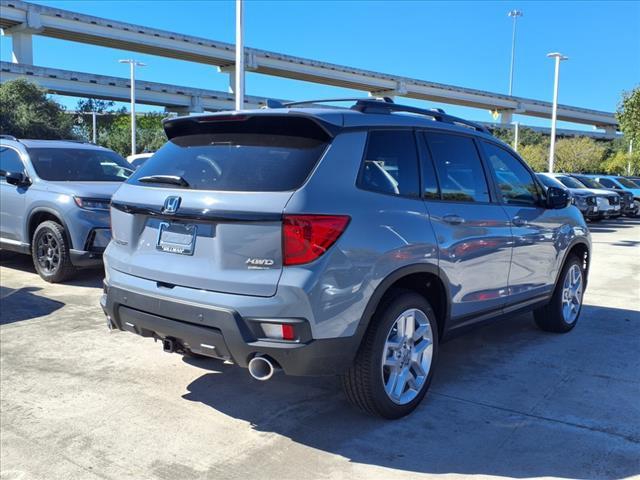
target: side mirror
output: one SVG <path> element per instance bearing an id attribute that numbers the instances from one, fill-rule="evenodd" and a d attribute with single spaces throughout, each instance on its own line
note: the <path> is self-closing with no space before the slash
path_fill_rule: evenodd
<path id="1" fill-rule="evenodd" d="M 570 199 L 569 193 L 565 190 L 557 187 L 552 186 L 547 188 L 546 194 L 547 198 L 547 208 L 552 209 L 560 209 L 564 208 L 569 205 Z"/>
<path id="2" fill-rule="evenodd" d="M 12 185 L 19 186 L 25 186 L 31 183 L 28 178 L 24 173 L 20 172 L 6 172 L 5 176 L 6 182 Z"/>

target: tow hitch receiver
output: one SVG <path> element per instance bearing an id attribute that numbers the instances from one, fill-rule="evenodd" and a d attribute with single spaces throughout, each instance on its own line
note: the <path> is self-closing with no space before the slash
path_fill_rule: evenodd
<path id="1" fill-rule="evenodd" d="M 163 339 L 163 350 L 168 353 L 174 353 L 176 348 L 176 343 L 173 338 L 168 337 Z"/>

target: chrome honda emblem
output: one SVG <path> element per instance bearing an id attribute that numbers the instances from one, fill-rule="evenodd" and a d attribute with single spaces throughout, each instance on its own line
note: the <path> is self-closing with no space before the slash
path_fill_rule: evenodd
<path id="1" fill-rule="evenodd" d="M 162 209 L 162 213 L 166 213 L 171 214 L 177 211 L 179 207 L 181 202 L 181 198 L 177 196 L 171 196 L 166 198 Z"/>

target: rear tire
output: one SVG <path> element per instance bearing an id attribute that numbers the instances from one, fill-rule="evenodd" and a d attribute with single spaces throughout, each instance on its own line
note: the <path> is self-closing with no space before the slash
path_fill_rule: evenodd
<path id="1" fill-rule="evenodd" d="M 545 331 L 557 333 L 566 333 L 574 328 L 580 315 L 584 293 L 585 277 L 581 260 L 575 255 L 571 255 L 567 259 L 563 268 L 551 300 L 547 305 L 534 311 L 534 319 L 539 328 Z"/>
<path id="2" fill-rule="evenodd" d="M 64 228 L 56 222 L 52 221 L 46 221 L 37 226 L 32 239 L 32 258 L 35 269 L 42 279 L 48 282 L 53 283 L 61 282 L 69 278 L 75 273 L 75 269 L 71 263 L 69 251 L 69 245 L 66 239 Z"/>
<path id="3" fill-rule="evenodd" d="M 409 291 L 401 290 L 389 301 L 379 306 L 372 319 L 354 363 L 342 378 L 343 387 L 347 398 L 352 404 L 368 413 L 390 419 L 397 419 L 410 413 L 419 405 L 426 393 L 431 382 L 438 352 L 438 329 L 434 312 L 427 300 L 419 294 Z"/>

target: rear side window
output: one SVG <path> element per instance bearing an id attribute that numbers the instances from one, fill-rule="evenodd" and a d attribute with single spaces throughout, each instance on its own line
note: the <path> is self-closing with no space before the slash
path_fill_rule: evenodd
<path id="1" fill-rule="evenodd" d="M 304 137 L 258 133 L 233 133 L 203 133 L 175 137 L 168 142 L 140 167 L 130 179 L 129 183 L 150 186 L 167 187 L 166 183 L 140 182 L 140 178 L 158 176 L 174 176 L 183 179 L 187 188 L 194 189 L 226 191 L 287 191 L 299 188 L 305 180 L 321 156 L 327 144 L 325 140 Z"/>
<path id="2" fill-rule="evenodd" d="M 376 192 L 394 195 L 417 197 L 419 193 L 418 157 L 413 131 L 370 131 L 364 159 L 357 184 L 359 188 Z"/>
<path id="3" fill-rule="evenodd" d="M 473 140 L 466 136 L 427 132 L 425 136 L 436 167 L 441 191 L 442 200 L 453 201 L 480 202 L 490 202 L 489 190 L 481 160 Z"/>
<path id="4" fill-rule="evenodd" d="M 504 149 L 493 144 L 483 141 L 482 143 L 487 157 L 495 175 L 498 186 L 505 204 L 538 205 L 539 196 L 537 187 L 532 175 L 518 159 Z"/>

